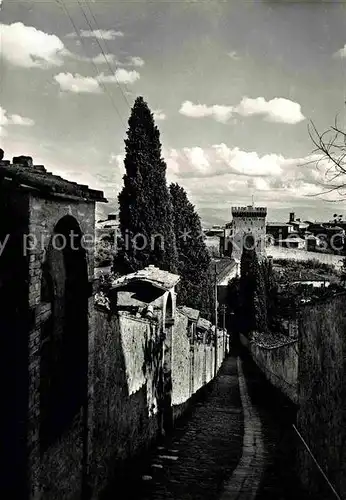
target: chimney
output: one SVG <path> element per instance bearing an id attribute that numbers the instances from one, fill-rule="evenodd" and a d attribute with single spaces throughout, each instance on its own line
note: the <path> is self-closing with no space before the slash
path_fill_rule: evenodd
<path id="1" fill-rule="evenodd" d="M 20 156 L 16 157 L 13 157 L 12 163 L 15 165 L 27 167 L 32 167 L 33 165 L 33 161 L 32 157 L 28 156 Z"/>
<path id="2" fill-rule="evenodd" d="M 294 222 L 295 218 L 295 213 L 293 212 L 292 211 L 289 215 L 289 221 L 290 223 Z"/>

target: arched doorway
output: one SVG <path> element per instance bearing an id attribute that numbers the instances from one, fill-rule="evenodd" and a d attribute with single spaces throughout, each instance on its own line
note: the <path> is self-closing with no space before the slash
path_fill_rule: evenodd
<path id="1" fill-rule="evenodd" d="M 82 240 L 82 233 L 78 223 L 72 216 L 64 216 L 57 224 L 47 249 L 42 271 L 41 296 L 41 303 L 47 305 L 47 310 L 51 312 L 41 327 L 41 370 L 40 393 L 41 421 L 41 444 L 44 450 L 64 433 L 71 425 L 75 417 L 79 414 L 87 399 L 88 335 L 88 280 L 86 254 Z"/>

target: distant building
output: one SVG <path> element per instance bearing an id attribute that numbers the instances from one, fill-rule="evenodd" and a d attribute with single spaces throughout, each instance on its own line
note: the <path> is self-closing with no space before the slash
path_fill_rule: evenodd
<path id="1" fill-rule="evenodd" d="M 294 233 L 295 229 L 293 224 L 289 222 L 267 222 L 266 227 L 266 234 L 272 236 L 275 242 L 276 242 L 280 239 L 286 239 L 290 234 Z"/>
<path id="2" fill-rule="evenodd" d="M 220 244 L 220 251 L 221 255 L 227 255 L 231 256 L 238 262 L 240 261 L 243 247 L 243 245 L 252 245 L 250 236 L 253 237 L 256 251 L 259 256 L 265 256 L 265 247 L 266 225 L 267 207 L 256 207 L 251 205 L 244 207 L 231 207 L 232 215 L 233 219 L 231 224 L 227 224 L 224 230 L 224 235 L 221 239 Z"/>
<path id="3" fill-rule="evenodd" d="M 119 228 L 119 223 L 118 214 L 116 213 L 111 213 L 110 215 L 109 213 L 107 219 L 103 220 L 99 220 L 96 224 L 96 239 L 103 239 L 103 237 L 110 235 L 114 235 L 114 232 L 118 230 Z"/>
<path id="4" fill-rule="evenodd" d="M 286 248 L 304 250 L 306 246 L 306 242 L 305 239 L 298 237 L 300 236 L 292 235 L 287 238 L 278 240 L 278 244 Z"/>

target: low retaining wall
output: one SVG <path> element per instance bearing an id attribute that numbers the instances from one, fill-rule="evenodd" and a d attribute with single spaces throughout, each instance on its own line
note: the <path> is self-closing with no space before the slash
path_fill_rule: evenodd
<path id="1" fill-rule="evenodd" d="M 298 340 L 294 339 L 287 339 L 282 336 L 274 336 L 267 334 L 252 334 L 250 340 L 241 334 L 240 339 L 241 343 L 250 351 L 252 358 L 271 384 L 277 388 L 291 400 L 294 404 L 298 404 Z"/>

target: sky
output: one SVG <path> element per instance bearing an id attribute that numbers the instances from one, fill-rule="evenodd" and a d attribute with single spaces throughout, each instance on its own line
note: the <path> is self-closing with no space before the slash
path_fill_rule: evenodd
<path id="1" fill-rule="evenodd" d="M 185 188 L 205 225 L 221 224 L 231 219 L 230 206 L 251 204 L 253 195 L 255 205 L 268 206 L 268 220 L 287 220 L 290 211 L 304 219 L 329 220 L 335 212 L 346 215 L 346 203 L 335 193 L 322 196 L 327 165 L 319 162 L 307 128 L 312 121 L 321 133 L 334 124 L 336 114 L 342 129 L 346 119 L 346 3 L 333 1 L 195 0 L 89 0 L 0 0 L 0 144 L 7 160 L 22 154 L 32 156 L 36 164 L 44 164 L 48 170 L 69 179 L 104 191 L 110 204 L 98 206 L 98 216 L 114 210 L 116 198 L 122 187 L 124 144 L 131 107 L 136 97 L 142 95 L 153 112 L 161 137 L 163 157 L 167 161 L 167 182 L 177 182 Z"/>

